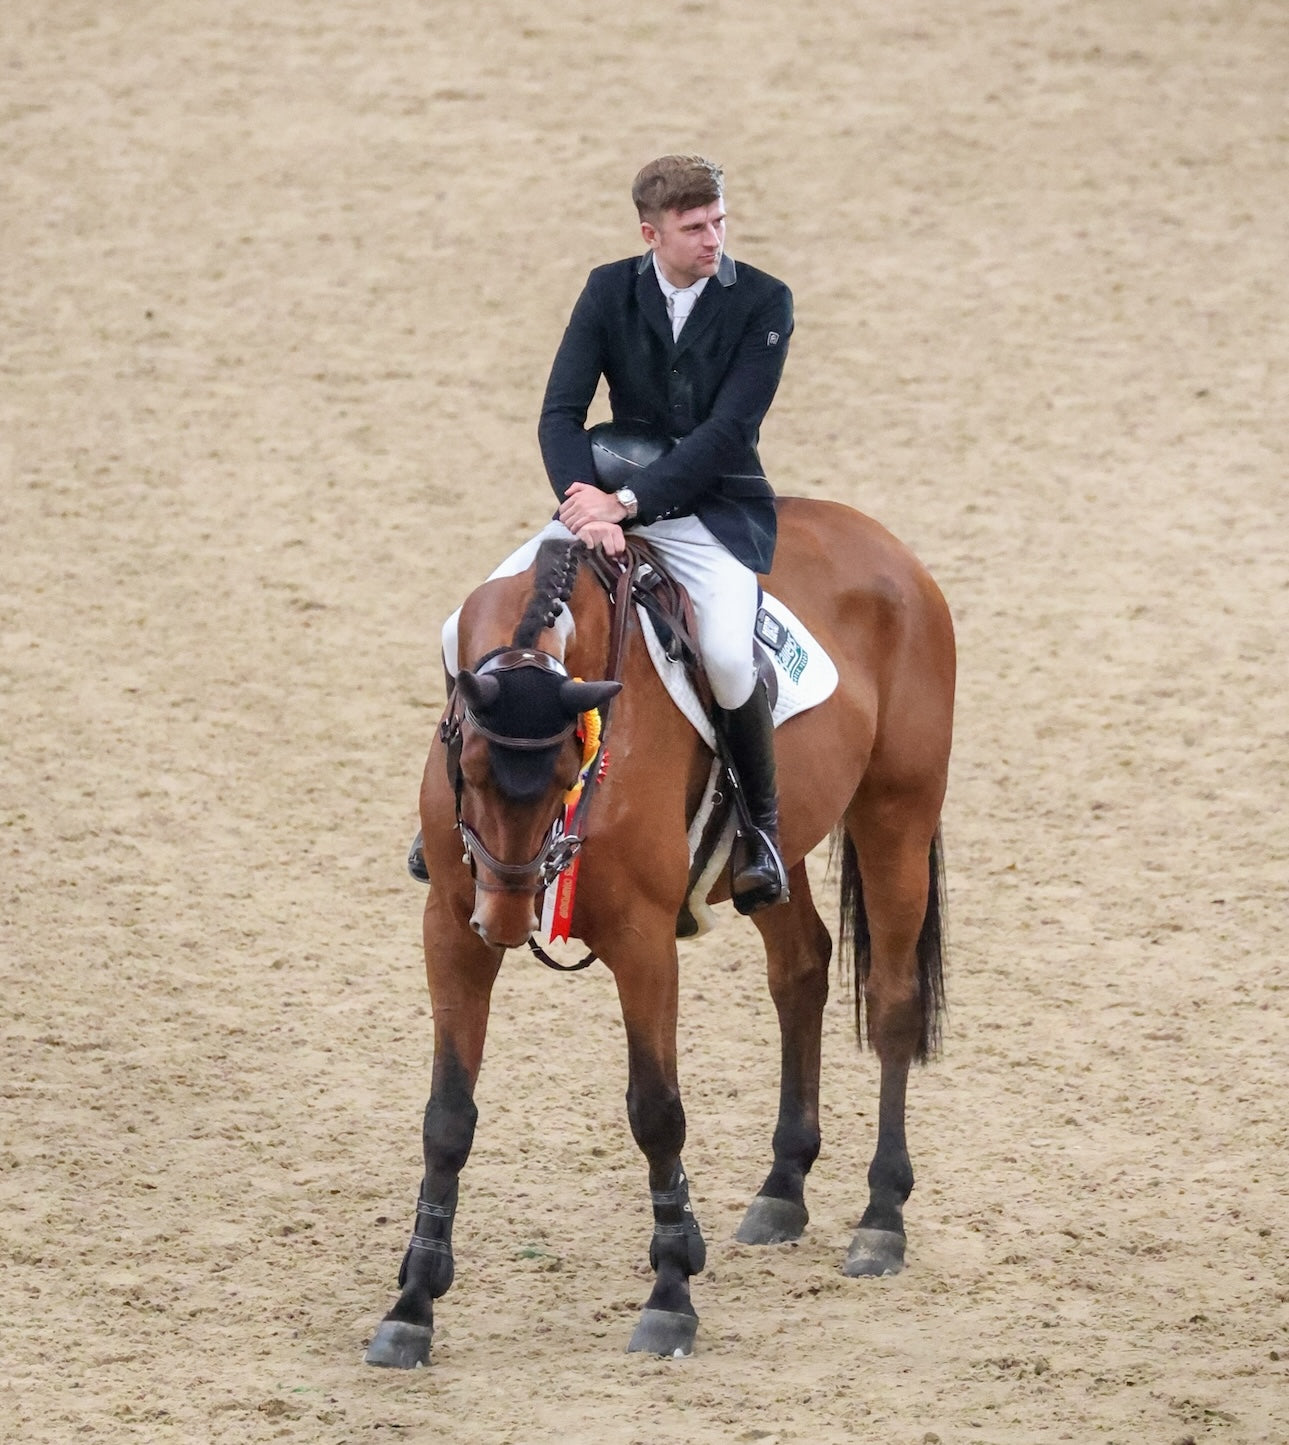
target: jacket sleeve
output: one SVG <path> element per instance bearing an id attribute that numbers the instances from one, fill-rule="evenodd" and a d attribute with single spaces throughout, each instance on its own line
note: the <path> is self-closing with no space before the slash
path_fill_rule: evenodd
<path id="1" fill-rule="evenodd" d="M 584 427 L 586 418 L 605 367 L 603 330 L 595 297 L 593 272 L 576 303 L 553 361 L 541 410 L 538 429 L 539 446 L 551 486 L 561 502 L 573 481 L 594 482 L 591 444 Z"/>
<path id="2" fill-rule="evenodd" d="M 722 478 L 746 469 L 748 454 L 754 451 L 761 423 L 773 400 L 781 378 L 793 325 L 792 296 L 787 286 L 777 281 L 767 296 L 752 310 L 708 415 L 668 453 L 642 471 L 635 485 L 641 521 L 687 512 Z"/>

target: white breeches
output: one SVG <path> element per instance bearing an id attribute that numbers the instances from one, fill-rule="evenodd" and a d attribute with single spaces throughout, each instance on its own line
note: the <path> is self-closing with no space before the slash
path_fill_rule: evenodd
<path id="1" fill-rule="evenodd" d="M 654 546 L 678 582 L 686 588 L 693 604 L 700 651 L 718 705 L 732 711 L 747 701 L 754 686 L 753 639 L 759 596 L 756 574 L 733 557 L 696 516 L 663 519 L 631 530 Z M 530 567 L 542 542 L 552 539 L 573 540 L 573 532 L 555 520 L 518 548 L 492 572 L 489 579 L 515 575 Z M 459 667 L 457 636 L 460 608 L 443 624 L 443 655 L 446 668 L 454 677 Z M 572 630 L 572 620 L 566 608 L 554 625 L 566 642 Z"/>

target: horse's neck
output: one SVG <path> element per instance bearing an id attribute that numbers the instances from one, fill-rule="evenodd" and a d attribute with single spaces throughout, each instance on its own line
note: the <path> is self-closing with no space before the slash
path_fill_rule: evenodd
<path id="1" fill-rule="evenodd" d="M 562 659 L 570 675 L 587 679 L 605 679 L 609 677 L 612 602 L 585 564 L 580 572 L 567 605 L 574 626 Z"/>
<path id="2" fill-rule="evenodd" d="M 571 676 L 593 681 L 608 678 L 611 665 L 614 601 L 585 560 L 579 571 L 571 593 L 552 626 L 543 630 L 531 645 L 559 659 Z M 490 652 L 511 645 L 532 593 L 533 576 L 528 573 L 486 582 L 471 595 L 463 609 L 460 627 L 460 656 L 468 666 Z M 638 649 L 644 665 L 635 691 L 641 691 L 653 670 L 639 636 L 633 608 L 629 609 L 627 636 L 620 669 L 628 667 L 628 653 Z"/>

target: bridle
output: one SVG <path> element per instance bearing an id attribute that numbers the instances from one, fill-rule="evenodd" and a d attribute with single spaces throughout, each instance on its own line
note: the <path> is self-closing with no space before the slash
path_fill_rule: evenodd
<path id="1" fill-rule="evenodd" d="M 464 703 L 458 691 L 454 693 L 454 705 L 439 728 L 447 753 L 447 771 L 455 796 L 455 821 L 464 846 L 463 862 L 468 862 L 476 888 L 484 892 L 533 893 L 551 883 L 571 862 L 581 845 L 581 839 L 572 835 L 556 835 L 562 819 L 554 819 L 534 857 L 524 863 L 508 863 L 494 857 L 463 815 L 461 805 L 464 782 L 459 760 L 463 744 L 462 722 L 468 722 L 473 732 L 490 742 L 519 751 L 538 751 L 559 746 L 574 734 L 579 721 L 572 717 L 561 731 L 539 738 L 516 737 L 499 733 L 484 724 L 469 705 Z M 566 668 L 552 655 L 532 649 L 511 649 L 495 654 L 474 671 L 477 678 L 531 666 L 568 680 Z M 498 881 L 492 882 L 479 876 L 480 863 Z"/>
<path id="2" fill-rule="evenodd" d="M 463 782 L 460 760 L 463 745 L 462 724 L 467 721 L 475 733 L 500 746 L 529 752 L 557 746 L 567 740 L 579 725 L 575 717 L 561 731 L 539 739 L 519 738 L 496 733 L 483 724 L 463 699 L 459 687 L 453 692 L 452 705 L 440 726 L 449 780 L 454 790 L 456 826 L 464 844 L 463 862 L 468 862 L 476 889 L 484 892 L 532 894 L 551 885 L 572 863 L 583 846 L 587 813 L 605 760 L 609 723 L 609 701 L 600 706 L 602 722 L 597 750 L 585 765 L 583 787 L 567 830 L 561 832 L 562 815 L 557 815 L 534 857 L 525 863 L 507 863 L 494 857 L 464 818 L 461 809 Z M 605 681 L 620 682 L 636 572 L 651 554 L 640 540 L 629 537 L 626 557 L 610 559 L 596 549 L 587 556 L 611 600 L 612 621 Z M 523 667 L 537 667 L 569 681 L 569 674 L 559 659 L 535 649 L 515 648 L 502 650 L 485 659 L 474 671 L 475 678 Z M 549 957 L 533 937 L 528 938 L 529 949 L 547 966 L 562 972 L 580 971 L 596 960 L 592 952 L 575 964 L 564 965 Z M 480 877 L 479 864 L 497 880 L 493 883 Z"/>

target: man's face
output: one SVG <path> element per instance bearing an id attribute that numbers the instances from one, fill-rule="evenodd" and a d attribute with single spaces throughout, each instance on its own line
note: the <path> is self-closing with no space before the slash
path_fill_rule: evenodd
<path id="1" fill-rule="evenodd" d="M 641 221 L 642 235 L 655 255 L 664 276 L 673 285 L 684 288 L 701 278 L 713 276 L 719 267 L 723 255 L 726 215 L 723 197 L 710 204 L 683 211 L 668 210 L 661 213 L 656 223 Z"/>

